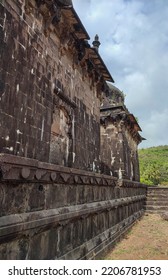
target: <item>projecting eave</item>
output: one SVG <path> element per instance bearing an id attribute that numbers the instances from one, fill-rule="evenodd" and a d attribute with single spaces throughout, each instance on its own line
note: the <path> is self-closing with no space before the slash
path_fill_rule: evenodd
<path id="1" fill-rule="evenodd" d="M 141 140 L 143 141 L 147 140 L 147 139 L 141 136 Z"/>
<path id="2" fill-rule="evenodd" d="M 99 71 L 102 75 L 105 81 L 111 82 L 114 83 L 114 81 L 112 77 L 103 60 L 97 50 L 93 47 L 92 46 L 89 50 L 89 58 L 91 58 L 98 69 Z"/>
<path id="3" fill-rule="evenodd" d="M 142 130 L 137 121 L 133 114 L 129 114 L 128 116 L 130 120 L 130 121 L 134 126 L 137 131 L 142 131 Z"/>
<path id="4" fill-rule="evenodd" d="M 138 146 L 142 141 L 146 140 L 146 139 L 142 137 L 138 132 L 137 134 L 137 140 Z"/>
<path id="5" fill-rule="evenodd" d="M 119 109 L 122 110 L 118 113 L 122 112 L 122 111 L 127 113 L 128 111 L 126 107 L 123 103 L 119 103 L 121 104 L 113 105 L 109 105 L 101 106 L 100 108 L 100 112 L 109 111 L 110 114 L 112 114 L 110 113 Z"/>
<path id="6" fill-rule="evenodd" d="M 79 17 L 76 12 L 74 8 L 72 6 L 72 11 L 76 20 L 79 25 L 81 32 L 78 32 L 84 35 L 84 39 L 89 40 L 90 40 L 90 37 L 87 32 Z"/>
<path id="7" fill-rule="evenodd" d="M 69 9 L 63 9 L 62 11 L 64 15 L 65 15 L 67 19 L 68 17 L 68 22 L 70 26 L 74 26 L 73 27 L 75 34 L 79 40 L 89 40 L 90 38 L 85 28 L 80 19 L 72 5 Z"/>
<path id="8" fill-rule="evenodd" d="M 84 26 L 81 21 L 72 4 L 72 1 L 70 0 L 65 1 L 61 0 L 56 0 L 57 3 L 61 8 L 62 13 L 67 20 L 67 24 L 71 27 L 71 31 L 75 37 L 80 41 L 78 42 L 86 41 L 90 40 L 90 37 Z M 99 74 L 104 80 L 109 82 L 114 83 L 114 81 L 112 77 L 103 60 L 96 49 L 88 44 L 86 48 L 85 46 L 88 56 L 88 57 L 93 63 Z"/>

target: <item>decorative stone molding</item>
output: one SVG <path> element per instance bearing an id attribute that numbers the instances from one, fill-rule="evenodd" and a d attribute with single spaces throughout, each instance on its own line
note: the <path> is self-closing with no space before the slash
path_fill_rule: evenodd
<path id="1" fill-rule="evenodd" d="M 0 181 L 6 181 L 29 182 L 37 182 L 46 183 L 53 184 L 51 183 L 66 184 L 70 184 L 68 183 L 75 184 L 94 185 L 109 186 L 116 186 L 117 182 L 117 178 L 92 172 L 88 172 L 83 170 L 74 169 L 62 166 L 46 163 L 31 159 L 10 155 L 4 154 L 0 154 Z"/>
<path id="2" fill-rule="evenodd" d="M 119 187 L 132 188 L 139 188 L 137 187 L 147 189 L 147 185 L 140 183 L 141 182 L 132 181 L 124 179 L 122 180 L 118 180 L 118 185 Z"/>
<path id="3" fill-rule="evenodd" d="M 93 215 L 98 214 L 105 211 L 109 211 L 113 209 L 118 209 L 116 208 L 121 207 L 144 200 L 146 196 L 144 195 L 135 196 L 106 201 L 102 201 L 85 204 L 53 209 L 39 211 L 27 213 L 23 213 L 0 217 L 0 226 L 1 224 L 0 236 L 1 240 L 5 235 L 12 234 L 19 232 L 23 230 L 29 230 L 35 228 L 41 227 L 45 227 L 50 224 L 65 226 L 73 220 L 76 219 L 86 219 L 89 215 Z"/>

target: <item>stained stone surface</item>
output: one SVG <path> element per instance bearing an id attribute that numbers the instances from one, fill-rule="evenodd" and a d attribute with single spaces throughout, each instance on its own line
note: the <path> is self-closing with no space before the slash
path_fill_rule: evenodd
<path id="1" fill-rule="evenodd" d="M 71 5 L 71 1 L 34 1 L 2 0 L 0 4 L 0 137 L 0 259 L 92 259 L 110 246 L 143 214 L 146 197 L 146 186 L 139 183 L 127 180 L 118 181 L 117 177 L 101 174 L 100 149 L 100 103 L 106 87 L 106 81 L 113 82 L 113 79 L 96 49 L 88 44 L 89 37 L 83 25 Z"/>

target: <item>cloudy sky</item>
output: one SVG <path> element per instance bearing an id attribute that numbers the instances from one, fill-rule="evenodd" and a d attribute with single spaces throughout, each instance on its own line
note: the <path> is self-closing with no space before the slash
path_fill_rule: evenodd
<path id="1" fill-rule="evenodd" d="M 74 7 L 82 21 L 91 38 L 91 44 L 96 33 L 98 34 L 101 42 L 100 53 L 115 81 L 114 85 L 124 92 L 126 96 L 125 103 L 130 112 L 134 114 L 138 119 L 143 132 L 141 134 L 146 140 L 139 147 L 148 147 L 168 144 L 168 0 L 98 0 L 73 0 Z"/>

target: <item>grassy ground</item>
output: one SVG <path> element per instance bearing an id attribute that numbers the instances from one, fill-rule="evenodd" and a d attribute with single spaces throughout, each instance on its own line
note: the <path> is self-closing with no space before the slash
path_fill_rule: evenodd
<path id="1" fill-rule="evenodd" d="M 144 216 L 141 220 L 136 223 L 124 238 L 124 239 L 115 246 L 113 250 L 103 257 L 103 259 L 114 260 L 168 260 L 168 221 L 164 220 L 160 215 L 153 214 L 149 214 Z"/>

